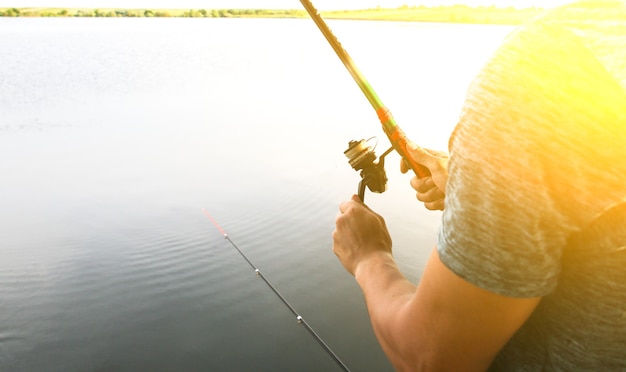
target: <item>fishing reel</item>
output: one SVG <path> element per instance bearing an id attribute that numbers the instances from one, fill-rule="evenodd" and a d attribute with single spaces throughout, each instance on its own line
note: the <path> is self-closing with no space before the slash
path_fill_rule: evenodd
<path id="1" fill-rule="evenodd" d="M 387 178 L 384 167 L 384 157 L 392 151 L 393 147 L 390 148 L 381 155 L 378 160 L 374 152 L 374 148 L 368 145 L 369 140 L 362 140 L 358 141 L 350 141 L 348 149 L 344 151 L 344 155 L 349 159 L 349 163 L 354 170 L 359 171 L 362 178 L 358 186 L 358 196 L 364 203 L 364 196 L 366 186 L 371 191 L 375 193 L 383 193 L 387 188 Z"/>

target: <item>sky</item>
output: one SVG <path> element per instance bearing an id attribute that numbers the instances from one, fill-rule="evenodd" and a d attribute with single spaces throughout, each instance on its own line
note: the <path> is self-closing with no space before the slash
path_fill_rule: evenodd
<path id="1" fill-rule="evenodd" d="M 161 8 L 228 9 L 248 8 L 261 9 L 298 9 L 302 7 L 298 0 L 0 0 L 0 7 L 53 7 L 76 8 Z M 540 6 L 546 8 L 552 7 L 571 2 L 571 0 L 459 0 L 313 0 L 313 4 L 320 10 L 365 9 L 379 6 L 385 8 L 394 8 L 404 5 L 425 5 L 429 6 L 463 4 L 473 6 L 488 5 L 525 7 L 530 6 Z"/>

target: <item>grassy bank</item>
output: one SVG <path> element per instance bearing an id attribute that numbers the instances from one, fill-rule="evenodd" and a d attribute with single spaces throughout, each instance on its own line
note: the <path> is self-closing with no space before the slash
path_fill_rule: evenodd
<path id="1" fill-rule="evenodd" d="M 431 22 L 474 23 L 487 24 L 519 24 L 539 14 L 543 10 L 536 8 L 517 9 L 512 7 L 500 8 L 494 6 L 486 7 L 471 7 L 462 5 L 428 7 L 424 6 L 414 7 L 403 6 L 395 9 L 378 9 L 322 12 L 322 16 L 329 19 L 375 20 L 394 21 Z M 105 9 L 81 8 L 0 8 L 0 16 L 9 17 L 183 17 L 206 18 L 308 18 L 307 13 L 303 10 L 228 9 L 125 9 L 109 8 Z"/>
<path id="2" fill-rule="evenodd" d="M 544 10 L 536 8 L 517 9 L 512 7 L 506 8 L 499 8 L 494 6 L 488 7 L 472 7 L 461 5 L 449 6 L 427 7 L 426 6 L 412 7 L 405 6 L 395 9 L 377 9 L 350 11 L 337 11 L 324 14 L 326 18 L 345 19 L 410 21 L 417 22 L 440 22 L 463 23 L 490 24 L 504 24 L 517 25 L 540 14 Z"/>

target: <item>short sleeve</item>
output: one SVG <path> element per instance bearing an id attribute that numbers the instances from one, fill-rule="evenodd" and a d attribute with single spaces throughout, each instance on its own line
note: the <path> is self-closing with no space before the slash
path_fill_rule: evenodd
<path id="1" fill-rule="evenodd" d="M 470 88 L 460 120 L 450 140 L 449 180 L 446 189 L 446 203 L 437 245 L 441 261 L 459 276 L 480 287 L 499 294 L 514 297 L 532 297 L 543 296 L 553 291 L 558 282 L 561 257 L 569 235 L 583 222 L 576 219 L 569 201 L 577 194 L 576 185 L 568 181 L 561 157 L 576 151 L 577 147 L 571 134 L 578 130 L 577 111 L 593 106 L 602 108 L 602 103 L 595 91 L 605 89 L 602 82 L 611 78 L 591 53 L 571 33 L 545 25 L 529 25 L 511 35 L 485 66 Z M 577 173 L 577 164 L 565 165 Z"/>

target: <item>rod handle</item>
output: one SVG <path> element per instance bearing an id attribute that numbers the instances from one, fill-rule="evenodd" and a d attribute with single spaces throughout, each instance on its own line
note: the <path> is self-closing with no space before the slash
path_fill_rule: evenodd
<path id="1" fill-rule="evenodd" d="M 376 111 L 376 112 L 384 131 L 392 145 L 392 146 L 400 155 L 418 177 L 423 178 L 431 175 L 429 169 L 423 165 L 417 162 L 409 155 L 408 148 L 408 140 L 404 132 L 397 124 L 390 111 L 384 106 L 380 106 Z"/>
<path id="2" fill-rule="evenodd" d="M 408 149 L 408 140 L 405 134 L 400 127 L 396 126 L 390 131 L 387 131 L 385 127 L 385 131 L 393 147 L 401 156 L 419 178 L 429 177 L 431 174 L 428 168 L 421 164 L 415 161 L 410 155 Z"/>

